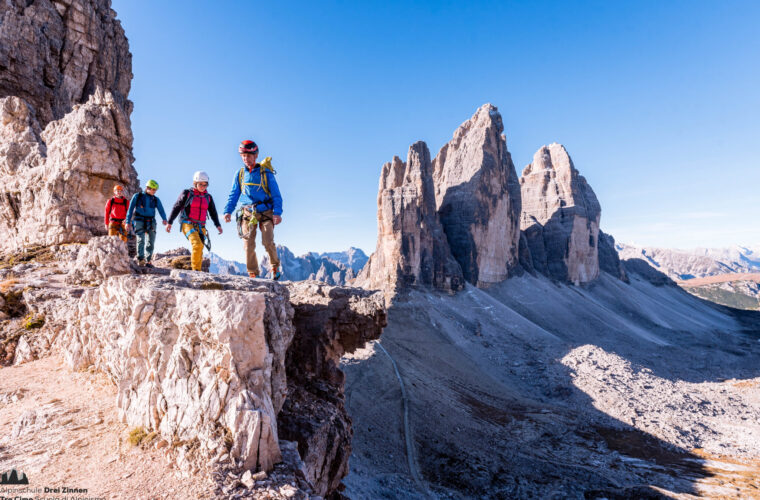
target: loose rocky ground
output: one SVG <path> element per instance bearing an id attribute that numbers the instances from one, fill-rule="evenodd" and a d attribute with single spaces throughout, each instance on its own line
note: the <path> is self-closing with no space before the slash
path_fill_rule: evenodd
<path id="1" fill-rule="evenodd" d="M 455 296 L 415 292 L 389 309 L 389 322 L 379 346 L 344 360 L 347 377 L 347 406 L 354 420 L 354 451 L 346 493 L 353 498 L 742 498 L 760 498 L 760 323 L 754 313 L 734 312 L 705 303 L 675 287 L 657 287 L 633 277 L 631 286 L 605 275 L 591 287 L 571 287 L 527 275 L 484 290 L 472 288 Z M 402 394 L 394 363 L 404 386 Z M 419 470 L 420 481 L 415 481 L 414 467 Z"/>

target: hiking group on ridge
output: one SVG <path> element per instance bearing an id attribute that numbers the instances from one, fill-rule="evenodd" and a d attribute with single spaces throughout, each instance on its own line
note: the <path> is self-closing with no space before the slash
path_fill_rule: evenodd
<path id="1" fill-rule="evenodd" d="M 183 190 L 174 205 L 168 219 L 160 200 L 156 195 L 158 183 L 151 179 L 145 184 L 145 190 L 134 194 L 130 201 L 125 197 L 123 186 L 117 185 L 113 188 L 114 196 L 107 201 L 105 209 L 105 224 L 109 235 L 119 237 L 126 242 L 128 233 L 133 229 L 137 237 L 137 260 L 139 265 L 151 268 L 156 234 L 156 210 L 160 215 L 167 232 L 170 232 L 175 219 L 180 216 L 181 231 L 191 243 L 191 269 L 201 272 L 203 247 L 211 248 L 206 222 L 209 216 L 221 236 L 223 232 L 213 198 L 208 192 L 209 176 L 205 171 L 198 171 L 193 174 L 193 187 Z M 239 201 L 243 204 L 236 211 L 238 235 L 242 239 L 249 277 L 256 278 L 261 275 L 255 251 L 256 227 L 261 229 L 262 243 L 270 259 L 272 279 L 279 280 L 282 274 L 274 240 L 274 226 L 282 222 L 282 199 L 271 162 L 271 157 L 266 157 L 261 163 L 257 162 L 259 149 L 255 142 L 246 139 L 237 148 L 244 166 L 235 174 L 224 212 L 224 221 L 229 223 Z"/>

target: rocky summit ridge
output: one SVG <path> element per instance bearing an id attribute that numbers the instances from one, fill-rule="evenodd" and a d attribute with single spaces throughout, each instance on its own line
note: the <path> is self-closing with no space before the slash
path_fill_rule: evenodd
<path id="1" fill-rule="evenodd" d="M 45 256 L 2 269 L 4 306 L 7 316 L 0 328 L 5 363 L 21 364 L 59 353 L 71 370 L 103 372 L 116 386 L 120 420 L 130 429 L 143 429 L 155 439 L 171 444 L 176 464 L 183 473 L 272 472 L 290 453 L 288 474 L 300 480 L 287 482 L 306 495 L 326 496 L 337 490 L 348 470 L 353 424 L 345 409 L 344 378 L 339 366 L 340 357 L 379 337 L 386 322 L 381 293 L 308 281 L 283 283 L 157 267 L 145 275 L 129 264 L 126 245 L 117 238 L 105 236 L 91 239 L 87 245 L 64 245 L 50 249 Z M 266 495 L 251 486 L 238 494 Z M 13 436 L 2 446 L 14 446 Z"/>

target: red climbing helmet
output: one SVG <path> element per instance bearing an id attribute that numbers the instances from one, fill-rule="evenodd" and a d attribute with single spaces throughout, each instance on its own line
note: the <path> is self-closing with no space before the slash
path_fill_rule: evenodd
<path id="1" fill-rule="evenodd" d="M 258 152 L 258 147 L 254 141 L 249 140 L 245 140 L 240 143 L 239 150 L 239 154 L 244 154 L 248 153 L 253 154 Z"/>

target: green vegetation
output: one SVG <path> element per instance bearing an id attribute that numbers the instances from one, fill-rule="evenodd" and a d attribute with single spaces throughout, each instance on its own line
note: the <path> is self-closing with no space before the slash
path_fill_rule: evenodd
<path id="1" fill-rule="evenodd" d="M 0 257 L 0 269 L 10 268 L 20 263 L 27 262 L 49 262 L 55 260 L 54 254 L 49 247 L 41 246 L 30 246 L 14 254 L 4 256 Z"/>
<path id="2" fill-rule="evenodd" d="M 145 439 L 148 435 L 144 427 L 138 427 L 131 430 L 128 436 L 128 442 L 133 446 L 137 446 L 141 444 Z"/>
<path id="3" fill-rule="evenodd" d="M 709 301 L 722 305 L 738 309 L 751 310 L 760 310 L 760 304 L 757 297 L 748 295 L 732 286 L 732 290 L 727 290 L 715 285 L 707 285 L 698 287 L 684 287 L 686 291 L 694 295 Z"/>
<path id="4" fill-rule="evenodd" d="M 44 316 L 40 315 L 31 315 L 26 317 L 24 323 L 23 328 L 27 330 L 38 329 L 45 325 L 45 320 Z"/>

